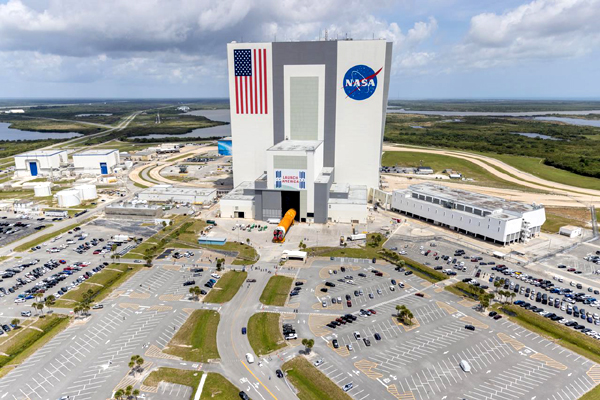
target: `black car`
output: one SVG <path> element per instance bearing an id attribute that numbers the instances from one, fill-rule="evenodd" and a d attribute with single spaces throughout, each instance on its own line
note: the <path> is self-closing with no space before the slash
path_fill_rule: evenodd
<path id="1" fill-rule="evenodd" d="M 473 331 L 475 330 L 475 327 L 472 325 L 465 325 L 465 329 Z"/>
<path id="2" fill-rule="evenodd" d="M 339 348 L 339 344 L 337 339 L 333 339 L 332 344 L 335 349 Z"/>
<path id="3" fill-rule="evenodd" d="M 363 340 L 365 345 L 368 347 L 372 344 L 371 343 L 369 339 L 365 338 Z"/>
<path id="4" fill-rule="evenodd" d="M 406 271 L 404 275 L 406 276 L 411 275 L 414 273 L 411 271 Z"/>
<path id="5" fill-rule="evenodd" d="M 489 317 L 493 317 L 498 314 L 497 313 L 496 311 L 492 311 L 488 314 Z"/>
<path id="6" fill-rule="evenodd" d="M 379 333 L 375 333 L 374 336 L 375 339 L 379 341 L 380 339 L 381 341 L 381 337 Z"/>
<path id="7" fill-rule="evenodd" d="M 243 400 L 248 400 L 250 399 L 248 395 L 243 391 L 240 391 L 239 393 L 239 397 Z"/>
<path id="8" fill-rule="evenodd" d="M 276 372 L 276 376 L 279 378 L 283 378 L 283 376 L 284 376 L 282 371 L 279 369 L 277 369 Z"/>
<path id="9" fill-rule="evenodd" d="M 347 301 L 351 300 L 351 296 L 347 294 L 346 293 L 345 298 Z"/>

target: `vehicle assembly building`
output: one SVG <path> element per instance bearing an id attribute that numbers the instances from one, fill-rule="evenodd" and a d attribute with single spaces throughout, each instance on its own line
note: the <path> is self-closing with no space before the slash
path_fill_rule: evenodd
<path id="1" fill-rule="evenodd" d="M 221 200 L 221 217 L 259 219 L 282 218 L 289 209 L 296 209 L 296 221 L 323 223 L 330 221 L 364 223 L 367 217 L 367 195 L 369 188 L 379 188 L 379 170 L 392 55 L 392 44 L 382 40 L 345 40 L 335 41 L 256 43 L 229 43 L 228 55 L 234 189 Z"/>
<path id="2" fill-rule="evenodd" d="M 546 219 L 543 205 L 530 204 L 508 201 L 504 199 L 430 183 L 410 185 L 406 190 L 397 190 L 393 192 L 391 207 L 393 211 L 400 212 L 407 215 L 421 218 L 437 225 L 505 245 L 514 242 L 525 242 L 535 236 L 539 235 L 542 226 Z"/>
<path id="3" fill-rule="evenodd" d="M 30 152 L 19 154 L 14 157 L 15 163 L 15 176 L 20 177 L 50 176 L 54 174 L 54 170 L 58 176 L 58 170 L 61 166 L 61 164 L 66 164 L 68 160 L 67 155 L 67 151 L 63 150 L 35 150 Z"/>
<path id="4" fill-rule="evenodd" d="M 73 154 L 74 172 L 80 174 L 84 174 L 105 175 L 114 172 L 114 168 L 120 163 L 120 157 L 118 149 L 93 149 Z"/>

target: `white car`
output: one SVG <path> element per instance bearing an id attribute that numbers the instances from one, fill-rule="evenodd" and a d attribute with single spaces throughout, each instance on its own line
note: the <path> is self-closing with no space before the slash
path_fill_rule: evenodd
<path id="1" fill-rule="evenodd" d="M 251 353 L 247 353 L 246 356 L 247 362 L 250 363 L 254 363 L 254 358 L 252 354 Z"/>
<path id="2" fill-rule="evenodd" d="M 400 255 L 405 255 L 408 253 L 406 251 L 402 250 L 397 253 Z"/>
<path id="3" fill-rule="evenodd" d="M 26 300 L 22 298 L 16 298 L 14 302 L 17 303 L 24 303 Z"/>
<path id="4" fill-rule="evenodd" d="M 318 367 L 319 366 L 323 364 L 323 360 L 321 359 L 319 359 L 314 362 L 314 366 Z"/>

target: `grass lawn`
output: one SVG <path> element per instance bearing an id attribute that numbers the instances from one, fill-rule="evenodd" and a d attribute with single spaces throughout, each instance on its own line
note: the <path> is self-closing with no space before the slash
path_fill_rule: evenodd
<path id="1" fill-rule="evenodd" d="M 467 298 L 478 301 L 481 293 L 474 287 L 464 282 L 457 282 L 453 284 L 444 287 L 444 289 L 458 296 Z"/>
<path id="2" fill-rule="evenodd" d="M 297 397 L 302 400 L 349 400 L 352 398 L 347 394 L 338 386 L 307 361 L 304 357 L 298 356 L 283 364 L 282 368 L 287 374 L 287 378 L 298 391 Z"/>
<path id="3" fill-rule="evenodd" d="M 533 189 L 510 182 L 504 180 L 492 174 L 481 167 L 467 160 L 455 157 L 445 155 L 414 152 L 415 153 L 400 151 L 387 151 L 383 153 L 382 162 L 382 166 L 392 166 L 396 165 L 410 167 L 419 167 L 422 160 L 422 165 L 431 167 L 435 173 L 440 173 L 444 170 L 450 168 L 460 173 L 466 178 L 474 179 L 474 182 L 460 182 L 476 184 L 480 186 L 515 189 L 527 191 L 532 191 Z"/>
<path id="4" fill-rule="evenodd" d="M 236 258 L 232 264 L 235 265 L 249 265 L 254 264 L 258 261 L 259 257 L 256 251 L 253 247 L 243 243 L 237 242 L 228 241 L 223 246 L 215 245 L 204 245 L 200 246 L 208 249 L 212 249 L 235 252 L 239 252 Z"/>
<path id="5" fill-rule="evenodd" d="M 255 353 L 259 356 L 270 353 L 276 350 L 286 346 L 286 344 L 281 332 L 279 325 L 280 314 L 278 313 L 261 312 L 251 316 L 248 323 L 247 334 L 249 342 Z"/>
<path id="6" fill-rule="evenodd" d="M 600 399 L 600 385 L 598 385 L 595 387 L 580 398 L 579 400 L 596 400 Z"/>
<path id="7" fill-rule="evenodd" d="M 192 225 L 188 226 L 186 230 L 178 237 L 178 241 L 183 242 L 189 243 L 191 246 L 198 247 L 198 237 L 200 233 L 207 225 L 206 221 L 197 219 L 194 219 Z"/>
<path id="8" fill-rule="evenodd" d="M 165 367 L 161 367 L 150 373 L 143 383 L 145 386 L 157 387 L 161 381 L 173 383 L 188 386 L 193 389 L 190 398 L 194 398 L 198 386 L 203 373 L 199 371 L 187 370 L 183 370 Z M 239 389 L 221 375 L 217 373 L 208 373 L 200 399 L 205 400 L 215 399 L 220 400 L 230 400 L 239 398 Z"/>
<path id="9" fill-rule="evenodd" d="M 191 218 L 182 216 L 183 217 L 177 217 L 173 220 L 173 224 L 165 227 L 143 242 L 137 247 L 123 256 L 122 259 L 143 259 L 147 250 L 152 257 L 157 257 L 166 247 L 176 247 L 174 242 L 178 241 L 180 236 L 185 234 L 186 232 L 194 223 Z M 193 247 L 192 242 L 189 246 Z"/>
<path id="10" fill-rule="evenodd" d="M 500 311 L 506 310 L 510 313 L 505 312 L 511 321 L 515 322 L 527 329 L 537 333 L 560 345 L 577 353 L 597 363 L 600 363 L 600 347 L 597 340 L 570 328 L 545 318 L 535 313 L 515 305 L 497 305 L 493 307 Z"/>
<path id="11" fill-rule="evenodd" d="M 30 249 L 35 246 L 39 245 L 53 238 L 54 237 L 73 229 L 87 222 L 92 219 L 91 218 L 79 223 L 77 223 L 58 230 L 51 233 L 46 234 L 39 237 L 16 247 L 14 250 L 18 252 L 26 251 L 26 250 Z"/>
<path id="12" fill-rule="evenodd" d="M 142 268 L 140 265 L 132 264 L 111 264 L 103 270 L 81 283 L 77 290 L 72 290 L 67 293 L 56 301 L 55 307 L 64 307 L 68 308 L 72 307 L 78 302 L 83 301 L 83 294 L 92 289 L 94 302 L 99 302 L 109 295 L 113 290 L 132 275 Z"/>
<path id="13" fill-rule="evenodd" d="M 559 183 L 583 188 L 600 190 L 600 179 L 580 175 L 564 170 L 552 167 L 544 164 L 542 159 L 538 158 L 510 155 L 504 155 L 489 153 L 483 153 L 486 155 L 495 158 L 523 171 L 531 174 L 540 178 Z"/>
<path id="14" fill-rule="evenodd" d="M 284 276 L 272 276 L 269 280 L 262 293 L 260 298 L 260 302 L 266 305 L 282 306 L 284 305 L 290 291 L 294 279 L 292 277 Z"/>
<path id="15" fill-rule="evenodd" d="M 228 271 L 218 280 L 216 284 L 209 292 L 206 296 L 203 301 L 207 303 L 224 303 L 230 301 L 235 295 L 246 279 L 247 275 L 247 272 L 237 271 Z"/>
<path id="16" fill-rule="evenodd" d="M 572 225 L 585 228 L 589 228 L 589 225 L 585 222 L 591 222 L 591 212 L 586 208 L 550 207 L 546 207 L 546 220 L 542 227 L 542 231 L 550 233 L 558 233 L 560 227 L 567 225 Z"/>
<path id="17" fill-rule="evenodd" d="M 43 331 L 23 327 L 17 330 L 11 331 L 9 335 L 4 335 L 0 341 L 0 352 L 7 355 L 0 355 L 0 378 L 4 376 L 40 348 L 44 345 L 56 335 L 66 328 L 69 322 L 69 318 L 62 315 L 55 314 L 53 315 L 47 315 L 37 320 L 31 326 L 35 327 Z"/>
<path id="18" fill-rule="evenodd" d="M 210 310 L 195 310 L 189 317 L 169 343 L 167 348 L 163 352 L 180 357 L 187 361 L 208 362 L 208 360 L 220 358 L 217 347 L 217 329 L 220 319 L 220 313 Z"/>

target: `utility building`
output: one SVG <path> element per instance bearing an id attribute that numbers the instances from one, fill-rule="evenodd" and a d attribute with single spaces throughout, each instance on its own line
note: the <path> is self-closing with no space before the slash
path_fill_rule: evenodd
<path id="1" fill-rule="evenodd" d="M 93 149 L 73 154 L 74 172 L 80 174 L 85 174 L 104 175 L 113 173 L 114 169 L 120 162 L 120 157 L 118 149 Z"/>
<path id="2" fill-rule="evenodd" d="M 500 198 L 434 184 L 425 183 L 410 186 L 404 190 L 397 190 L 393 192 L 391 209 L 407 215 L 420 218 L 432 223 L 466 234 L 505 245 L 514 242 L 525 242 L 535 236 L 539 235 L 542 226 L 546 219 L 543 205 L 530 204 L 508 201 Z"/>
<path id="3" fill-rule="evenodd" d="M 346 40 L 334 41 L 256 43 L 232 43 L 228 45 L 228 55 L 234 190 L 221 200 L 221 216 L 259 219 L 280 218 L 291 208 L 296 209 L 296 220 L 323 223 L 330 221 L 360 222 L 366 220 L 368 188 L 379 188 L 379 169 L 388 93 L 393 44 L 380 40 Z M 345 194 L 329 191 L 334 188 L 344 188 Z"/>
<path id="4" fill-rule="evenodd" d="M 59 176 L 58 170 L 62 165 L 66 165 L 67 161 L 67 152 L 64 150 L 35 150 L 30 152 L 19 154 L 14 157 L 15 163 L 15 173 L 17 177 L 51 176 L 55 174 Z"/>

